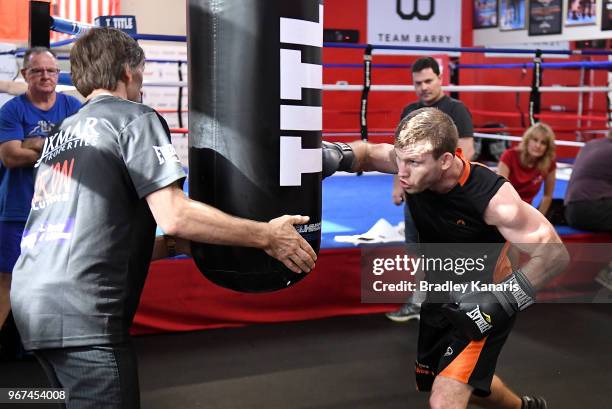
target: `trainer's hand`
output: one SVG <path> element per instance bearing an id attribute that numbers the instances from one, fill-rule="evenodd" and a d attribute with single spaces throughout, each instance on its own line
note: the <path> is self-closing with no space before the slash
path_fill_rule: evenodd
<path id="1" fill-rule="evenodd" d="M 267 254 L 281 261 L 284 265 L 295 273 L 308 272 L 314 268 L 317 255 L 309 244 L 296 230 L 294 225 L 304 224 L 308 222 L 309 217 L 305 216 L 290 216 L 286 215 L 273 219 L 268 222 L 269 228 L 269 245 L 263 249 Z"/>
<path id="2" fill-rule="evenodd" d="M 330 176 L 337 171 L 344 171 L 351 172 L 355 160 L 355 156 L 353 150 L 348 144 L 339 142 L 332 143 L 324 141 L 322 143 L 323 167 L 323 178 Z"/>
<path id="3" fill-rule="evenodd" d="M 517 312 L 525 309 L 535 302 L 535 291 L 522 272 L 517 270 L 498 285 L 508 289 L 504 291 L 488 291 L 472 292 L 461 295 L 456 302 L 443 305 L 442 311 L 452 325 L 468 338 L 474 340 L 479 340 L 485 337 L 496 327 L 504 327 Z"/>

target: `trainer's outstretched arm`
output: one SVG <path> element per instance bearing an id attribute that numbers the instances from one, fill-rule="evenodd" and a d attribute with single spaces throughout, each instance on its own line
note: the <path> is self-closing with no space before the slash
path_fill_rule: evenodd
<path id="1" fill-rule="evenodd" d="M 165 233 L 193 241 L 224 245 L 228 245 L 259 248 L 280 261 L 288 268 L 297 273 L 301 271 L 308 272 L 314 267 L 317 256 L 309 244 L 298 234 L 293 225 L 307 223 L 309 217 L 303 216 L 283 216 L 267 222 L 258 222 L 231 216 L 211 206 L 187 198 L 184 193 L 175 183 L 149 194 L 146 198 L 155 220 Z"/>
<path id="2" fill-rule="evenodd" d="M 362 141 L 357 141 L 349 143 L 337 143 L 323 142 L 323 177 L 327 177 L 338 171 L 354 172 L 365 171 L 377 171 L 385 173 L 396 174 L 398 169 L 394 146 L 389 144 L 374 144 Z"/>

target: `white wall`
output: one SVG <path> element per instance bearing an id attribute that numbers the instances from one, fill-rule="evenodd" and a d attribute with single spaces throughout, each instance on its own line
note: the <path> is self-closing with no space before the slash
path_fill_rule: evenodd
<path id="1" fill-rule="evenodd" d="M 474 46 L 486 46 L 537 42 L 560 41 L 571 41 L 612 38 L 612 30 L 606 31 L 601 31 L 602 0 L 598 0 L 596 6 L 597 15 L 596 20 L 596 25 L 580 26 L 566 26 L 565 23 L 567 14 L 568 0 L 562 0 L 563 7 L 562 14 L 562 33 L 553 35 L 528 36 L 528 30 L 504 31 L 500 31 L 498 27 L 487 29 L 478 29 L 473 31 L 473 38 Z M 526 9 L 527 20 L 526 27 L 528 27 L 528 3 L 526 0 Z"/>
<path id="2" fill-rule="evenodd" d="M 188 0 L 121 0 L 121 14 L 136 16 L 137 30 L 141 34 L 186 35 L 186 9 Z M 139 41 L 145 52 L 146 58 L 151 59 L 186 60 L 186 43 L 174 42 Z M 144 86 L 143 91 L 143 102 L 158 109 L 176 109 L 178 97 L 178 87 L 150 87 Z M 146 63 L 145 82 L 168 81 L 178 81 L 178 70 L 175 64 Z M 183 165 L 188 167 L 188 138 L 186 134 L 172 134 L 172 142 Z M 178 113 L 162 113 L 171 128 L 178 127 Z M 188 101 L 187 88 L 183 88 L 183 109 L 187 109 Z M 187 127 L 187 114 L 183 113 L 183 126 Z M 186 66 L 183 66 L 183 79 L 187 78 Z"/>
<path id="3" fill-rule="evenodd" d="M 186 35 L 186 14 L 187 0 L 121 0 L 121 13 L 125 15 L 136 15 L 137 27 L 139 33 L 146 34 Z"/>

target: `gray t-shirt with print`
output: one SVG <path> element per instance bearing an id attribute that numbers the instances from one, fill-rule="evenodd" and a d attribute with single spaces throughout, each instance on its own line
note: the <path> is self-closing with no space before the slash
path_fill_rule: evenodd
<path id="1" fill-rule="evenodd" d="M 145 198 L 149 194 L 184 178 L 185 174 L 170 141 L 169 130 L 164 120 L 150 107 L 108 95 L 101 95 L 92 99 L 76 114 L 66 119 L 46 140 L 42 155 L 35 167 L 35 191 L 21 246 L 22 253 L 14 269 L 11 296 L 13 312 L 25 349 L 37 349 L 115 343 L 125 341 L 139 301 L 152 254 L 156 225 Z"/>

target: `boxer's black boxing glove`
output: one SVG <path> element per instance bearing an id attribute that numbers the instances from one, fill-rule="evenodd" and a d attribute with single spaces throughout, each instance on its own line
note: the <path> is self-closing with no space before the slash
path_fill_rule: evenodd
<path id="1" fill-rule="evenodd" d="M 332 143 L 324 141 L 322 143 L 323 167 L 323 178 L 330 176 L 337 171 L 344 171 L 351 172 L 355 160 L 355 156 L 353 150 L 347 143 L 337 142 Z"/>
<path id="2" fill-rule="evenodd" d="M 442 305 L 442 311 L 451 324 L 465 336 L 472 340 L 480 340 L 489 334 L 493 328 L 504 326 L 517 312 L 525 309 L 535 302 L 535 291 L 529 281 L 521 271 L 517 270 L 496 286 L 504 290 L 496 291 L 479 291 L 467 293 L 460 296 L 456 302 Z"/>

